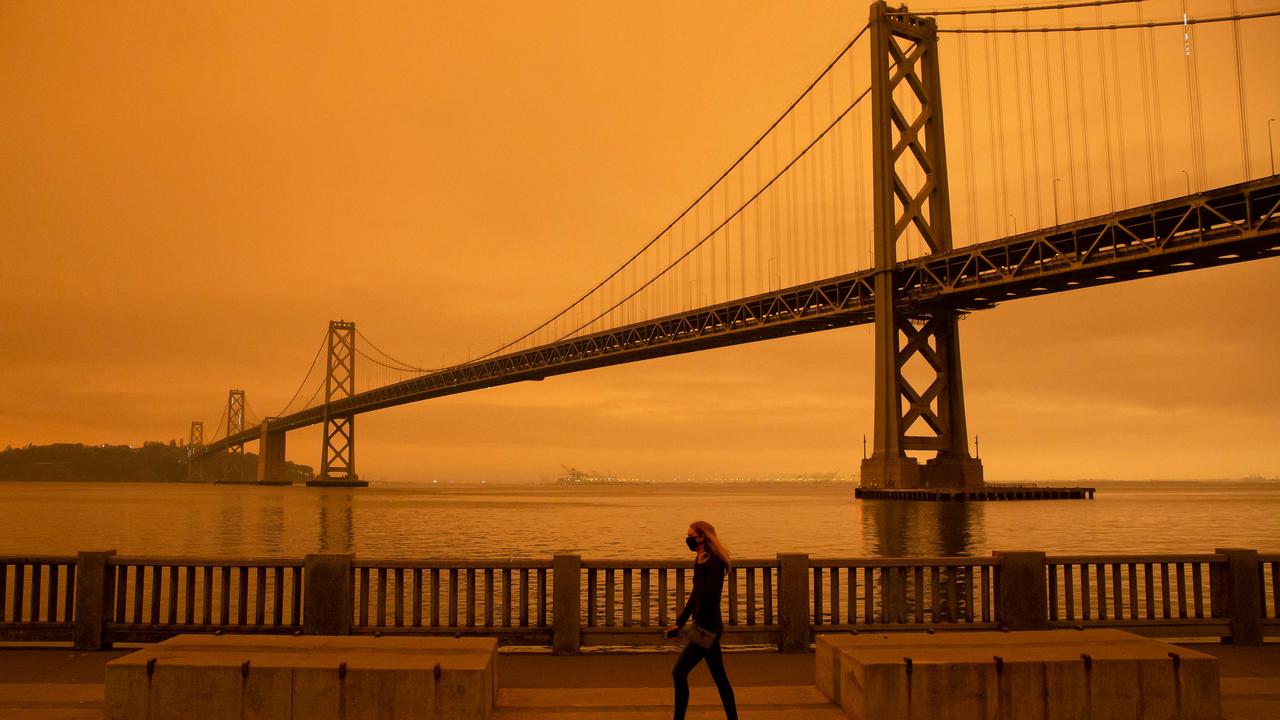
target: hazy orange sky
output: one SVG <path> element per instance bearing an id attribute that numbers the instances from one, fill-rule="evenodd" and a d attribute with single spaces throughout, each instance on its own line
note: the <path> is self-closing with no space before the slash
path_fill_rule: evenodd
<path id="1" fill-rule="evenodd" d="M 461 361 L 538 323 L 615 267 L 727 166 L 866 21 L 862 2 L 760 3 L 385 3 L 4 2 L 0 12 L 0 446 L 61 441 L 127 443 L 185 437 L 190 419 L 215 423 L 229 387 L 242 387 L 261 416 L 288 401 L 329 319 L 348 319 L 391 354 L 422 365 Z M 1016 302 L 973 315 L 961 324 L 969 429 L 979 435 L 988 479 L 1193 478 L 1280 474 L 1279 261 L 1268 260 Z M 557 475 L 561 464 L 642 477 L 707 477 L 856 471 L 871 420 L 872 333 L 866 326 L 610 368 L 405 406 L 358 417 L 357 470 L 371 480 L 518 480 Z M 1254 176 L 1266 174 L 1266 118 L 1280 117 L 1280 82 L 1273 72 L 1254 72 L 1247 87 Z M 1244 50 L 1261 67 L 1275 60 L 1280 19 L 1246 27 Z M 318 466 L 320 434 L 314 427 L 289 436 L 288 459 Z M 1211 163 L 1236 157 L 1238 140 L 1209 134 Z M 1147 3 L 1148 18 L 1177 17 L 1176 4 Z M 1226 2 L 1193 4 L 1195 16 L 1226 13 Z"/>

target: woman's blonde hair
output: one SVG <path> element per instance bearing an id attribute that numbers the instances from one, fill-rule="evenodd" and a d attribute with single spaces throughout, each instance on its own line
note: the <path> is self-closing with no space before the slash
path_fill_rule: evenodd
<path id="1" fill-rule="evenodd" d="M 701 520 L 692 522 L 690 526 L 695 532 L 695 533 L 703 538 L 709 551 L 721 559 L 727 567 L 732 567 L 731 558 L 729 553 L 719 538 L 714 527 L 708 522 Z"/>

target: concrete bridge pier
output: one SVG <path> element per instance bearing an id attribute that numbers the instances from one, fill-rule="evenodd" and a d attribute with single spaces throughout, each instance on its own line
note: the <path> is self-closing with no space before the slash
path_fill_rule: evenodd
<path id="1" fill-rule="evenodd" d="M 285 476 L 286 463 L 285 459 L 286 433 L 283 429 L 276 430 L 271 428 L 271 423 L 278 418 L 267 418 L 262 421 L 257 469 L 257 483 L 265 485 L 287 485 L 292 483 Z"/>

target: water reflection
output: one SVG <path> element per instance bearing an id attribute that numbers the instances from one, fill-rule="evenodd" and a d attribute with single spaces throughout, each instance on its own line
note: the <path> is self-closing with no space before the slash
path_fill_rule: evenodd
<path id="1" fill-rule="evenodd" d="M 942 557 L 971 556 L 985 543 L 984 504 L 960 502 L 920 502 L 871 500 L 862 502 L 861 517 L 863 544 L 871 555 L 885 557 Z M 868 571 L 864 597 L 872 616 L 863 621 L 905 622 L 909 616 L 934 622 L 950 622 L 962 619 L 986 621 L 989 607 L 989 576 L 964 567 L 936 566 L 912 568 L 883 567 Z"/>
<path id="2" fill-rule="evenodd" d="M 868 549 L 870 555 L 887 557 L 966 556 L 974 554 L 975 549 L 985 545 L 984 503 L 944 502 L 914 502 L 883 500 L 863 500 L 860 513 L 864 548 Z"/>
<path id="3" fill-rule="evenodd" d="M 352 495 L 350 491 L 331 492 L 322 490 L 319 495 L 318 517 L 319 527 L 317 542 L 320 552 L 352 552 L 355 546 L 355 539 L 352 500 Z"/>
<path id="4" fill-rule="evenodd" d="M 272 553 L 278 553 L 283 550 L 286 531 L 285 513 L 281 497 L 277 494 L 265 499 L 268 504 L 260 509 L 259 517 L 255 523 L 256 530 L 262 544 L 269 548 Z"/>
<path id="5" fill-rule="evenodd" d="M 223 556 L 236 556 L 244 554 L 242 550 L 244 546 L 243 517 L 243 505 L 234 497 L 227 495 L 219 509 L 219 518 L 216 525 L 217 549 Z"/>

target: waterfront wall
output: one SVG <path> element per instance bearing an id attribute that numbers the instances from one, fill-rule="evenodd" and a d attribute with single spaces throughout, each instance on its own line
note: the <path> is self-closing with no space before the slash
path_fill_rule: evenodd
<path id="1" fill-rule="evenodd" d="M 576 653 L 584 646 L 667 643 L 660 631 L 674 621 L 692 586 L 692 566 L 688 561 L 591 559 L 569 554 L 547 559 L 377 560 L 346 554 L 309 555 L 299 559 L 240 559 L 132 557 L 97 551 L 57 557 L 0 557 L 0 640 L 70 641 L 83 650 L 108 647 L 115 642 L 154 642 L 182 633 L 397 634 L 497 637 L 502 644 L 545 645 L 561 653 Z M 722 607 L 726 644 L 768 644 L 789 652 L 807 652 L 814 635 L 825 632 L 1113 627 L 1153 636 L 1212 637 L 1252 645 L 1280 632 L 1280 555 L 1241 549 L 1220 549 L 1210 554 L 1049 556 L 1039 552 L 997 552 L 988 557 L 916 558 L 813 558 L 803 553 L 737 561 L 727 578 Z"/>

